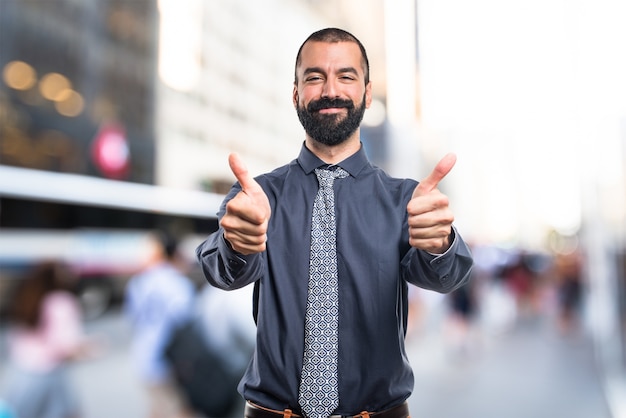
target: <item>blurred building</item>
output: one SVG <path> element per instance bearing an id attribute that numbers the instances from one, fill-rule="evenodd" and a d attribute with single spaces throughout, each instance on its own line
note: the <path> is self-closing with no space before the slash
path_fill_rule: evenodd
<path id="1" fill-rule="evenodd" d="M 5 0 L 0 3 L 0 66 L 3 75 L 0 92 L 1 114 L 0 163 L 12 166 L 80 174 L 150 183 L 154 182 L 155 83 L 158 19 L 155 3 L 150 1 L 91 0 L 83 1 L 59 0 L 46 1 L 28 0 Z"/>
<path id="2" fill-rule="evenodd" d="M 7 0 L 0 3 L 0 167 L 25 168 L 24 175 L 17 171 L 11 171 L 13 184 L 21 184 L 25 191 L 33 184 L 25 175 L 32 170 L 78 175 L 148 184 L 154 184 L 155 148 L 155 83 L 158 19 L 156 3 L 148 1 L 134 2 L 114 0 L 70 1 Z M 50 179 L 47 199 L 33 192 L 29 199 L 18 199 L 6 194 L 0 194 L 0 226 L 30 228 L 70 228 L 97 224 L 104 227 L 109 217 L 102 213 L 89 217 L 87 211 L 79 211 L 56 205 L 55 198 L 81 192 Z M 74 203 L 82 205 L 91 203 L 77 196 Z"/>

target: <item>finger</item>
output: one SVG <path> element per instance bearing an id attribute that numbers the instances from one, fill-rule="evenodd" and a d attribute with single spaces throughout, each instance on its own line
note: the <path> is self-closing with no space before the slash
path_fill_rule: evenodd
<path id="1" fill-rule="evenodd" d="M 414 228 L 426 228 L 435 225 L 451 225 L 454 220 L 454 215 L 451 209 L 450 209 L 445 202 L 445 206 L 426 206 L 414 208 L 410 208 L 408 220 L 409 227 Z"/>
<path id="2" fill-rule="evenodd" d="M 262 239 L 254 240 L 242 239 L 234 233 L 226 231 L 225 230 L 224 237 L 230 244 L 233 249 L 239 253 L 246 255 L 265 251 L 266 247 L 266 240 Z"/>
<path id="3" fill-rule="evenodd" d="M 448 153 L 441 159 L 430 174 L 418 184 L 413 194 L 413 197 L 420 196 L 428 193 L 437 188 L 440 181 L 449 173 L 456 163 L 456 155 L 453 153 Z"/>
<path id="4" fill-rule="evenodd" d="M 250 205 L 249 203 L 243 204 L 236 204 L 237 197 L 236 197 L 227 203 L 227 211 L 221 221 L 222 226 L 226 229 L 238 230 L 247 234 L 255 234 L 256 230 L 251 228 L 257 228 L 265 223 L 268 218 L 264 212 L 256 209 L 260 206 Z"/>
<path id="5" fill-rule="evenodd" d="M 254 235 L 250 235 L 234 231 L 224 230 L 224 236 L 231 244 L 235 243 L 239 246 L 259 246 L 264 244 L 267 240 L 267 234 Z"/>
<path id="6" fill-rule="evenodd" d="M 231 153 L 229 156 L 229 163 L 231 170 L 240 184 L 244 192 L 252 192 L 260 190 L 260 186 L 249 173 L 248 169 L 242 160 L 237 153 Z"/>

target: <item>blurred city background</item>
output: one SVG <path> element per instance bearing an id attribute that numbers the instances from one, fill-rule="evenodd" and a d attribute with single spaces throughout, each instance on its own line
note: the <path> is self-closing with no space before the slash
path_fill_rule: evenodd
<path id="1" fill-rule="evenodd" d="M 443 296 L 415 289 L 407 342 L 417 381 L 410 408 L 414 417 L 626 417 L 626 3 L 620 0 L 479 0 L 471 2 L 453 0 L 0 0 L 0 312 L 27 268 L 44 259 L 62 260 L 74 270 L 86 329 L 105 342 L 100 356 L 75 363 L 71 370 L 87 417 L 140 417 L 146 414 L 146 398 L 129 362 L 129 341 L 132 333 L 123 314 L 124 292 L 129 278 L 140 269 L 148 248 L 148 232 L 160 228 L 181 237 L 191 276 L 200 292 L 204 285 L 194 263 L 194 247 L 217 226 L 215 216 L 223 196 L 234 181 L 226 160 L 229 152 L 239 152 L 253 174 L 260 174 L 295 159 L 304 137 L 291 101 L 295 56 L 302 41 L 317 28 L 336 26 L 351 31 L 364 43 L 370 58 L 374 103 L 365 115 L 361 138 L 371 160 L 394 176 L 422 178 L 446 152 L 456 152 L 458 164 L 439 186 L 450 198 L 458 229 L 473 246 L 476 264 L 474 281 L 459 293 Z M 7 351 L 5 322 L 0 330 L 0 382 Z"/>

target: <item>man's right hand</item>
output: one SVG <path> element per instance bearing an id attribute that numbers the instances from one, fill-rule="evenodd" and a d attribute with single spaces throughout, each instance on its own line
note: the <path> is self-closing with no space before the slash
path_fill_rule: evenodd
<path id="1" fill-rule="evenodd" d="M 267 238 L 266 234 L 271 213 L 270 205 L 267 196 L 261 187 L 249 173 L 244 163 L 237 154 L 233 153 L 229 155 L 230 168 L 240 184 L 242 189 L 236 196 L 227 203 L 225 214 L 219 223 L 224 230 L 224 237 L 230 244 L 233 249 L 239 253 L 246 255 L 265 251 Z"/>

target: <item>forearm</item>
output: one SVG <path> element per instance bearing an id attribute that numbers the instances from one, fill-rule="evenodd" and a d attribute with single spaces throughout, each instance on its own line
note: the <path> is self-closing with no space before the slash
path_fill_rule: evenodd
<path id="1" fill-rule="evenodd" d="M 261 277 L 264 270 L 264 258 L 262 253 L 247 255 L 243 255 L 238 253 L 232 249 L 224 238 L 222 228 L 212 234 L 201 244 L 196 248 L 196 254 L 204 275 L 208 282 L 212 285 L 219 288 L 227 290 L 237 289 L 257 280 Z"/>
<path id="2" fill-rule="evenodd" d="M 402 270 L 404 279 L 413 284 L 423 288 L 443 293 L 448 293 L 461 286 L 469 281 L 473 261 L 469 248 L 456 230 L 454 229 L 454 237 L 447 251 L 440 255 L 431 254 L 427 252 L 413 248 L 410 250 L 402 261 Z"/>

